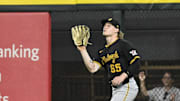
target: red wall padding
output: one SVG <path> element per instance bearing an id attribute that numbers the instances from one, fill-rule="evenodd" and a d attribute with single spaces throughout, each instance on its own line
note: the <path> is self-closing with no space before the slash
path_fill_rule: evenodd
<path id="1" fill-rule="evenodd" d="M 0 100 L 3 101 L 51 101 L 51 46 L 50 17 L 49 13 L 45 12 L 16 12 L 10 13 L 2 12 L 0 15 Z"/>

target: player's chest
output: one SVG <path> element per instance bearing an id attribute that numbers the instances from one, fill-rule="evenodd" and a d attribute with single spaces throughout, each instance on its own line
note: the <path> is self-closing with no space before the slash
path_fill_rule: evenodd
<path id="1" fill-rule="evenodd" d="M 114 63 L 122 57 L 123 53 L 120 49 L 115 48 L 113 49 L 107 49 L 103 50 L 103 51 L 100 55 L 100 57 L 103 63 L 105 64 L 111 62 L 109 63 Z"/>

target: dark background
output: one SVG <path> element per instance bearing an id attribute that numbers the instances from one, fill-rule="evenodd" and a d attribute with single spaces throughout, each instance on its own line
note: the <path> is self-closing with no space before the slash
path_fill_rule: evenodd
<path id="1" fill-rule="evenodd" d="M 180 60 L 180 52 L 179 54 L 180 48 L 179 46 L 180 42 L 180 35 L 177 33 L 180 33 L 180 11 L 169 11 L 171 10 L 163 11 L 154 11 L 139 10 L 135 11 L 84 11 L 62 12 L 51 12 L 52 18 L 52 51 L 53 61 L 81 61 L 81 58 L 73 43 L 71 36 L 71 30 L 70 32 L 71 27 L 75 25 L 82 24 L 88 25 L 91 29 L 91 37 L 90 41 L 94 44 L 88 47 L 90 52 L 92 56 L 96 54 L 96 51 L 104 46 L 104 39 L 102 36 L 102 31 L 101 20 L 110 17 L 112 17 L 116 19 L 120 22 L 122 26 L 122 30 L 126 33 L 125 38 L 134 44 L 142 55 L 143 60 Z"/>

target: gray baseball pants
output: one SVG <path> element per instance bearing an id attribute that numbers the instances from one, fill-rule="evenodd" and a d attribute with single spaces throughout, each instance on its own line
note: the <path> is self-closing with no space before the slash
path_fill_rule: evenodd
<path id="1" fill-rule="evenodd" d="M 112 96 L 110 101 L 134 101 L 134 99 L 135 99 L 137 95 L 139 90 L 136 82 L 133 77 L 129 79 L 129 83 L 123 84 L 125 85 L 120 85 L 116 88 L 112 87 Z"/>

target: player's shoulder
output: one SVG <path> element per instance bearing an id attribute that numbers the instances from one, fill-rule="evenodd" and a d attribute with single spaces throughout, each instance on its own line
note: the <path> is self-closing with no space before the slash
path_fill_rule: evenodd
<path id="1" fill-rule="evenodd" d="M 120 45 L 123 46 L 133 46 L 133 44 L 129 41 L 124 39 L 120 39 L 119 42 Z"/>

